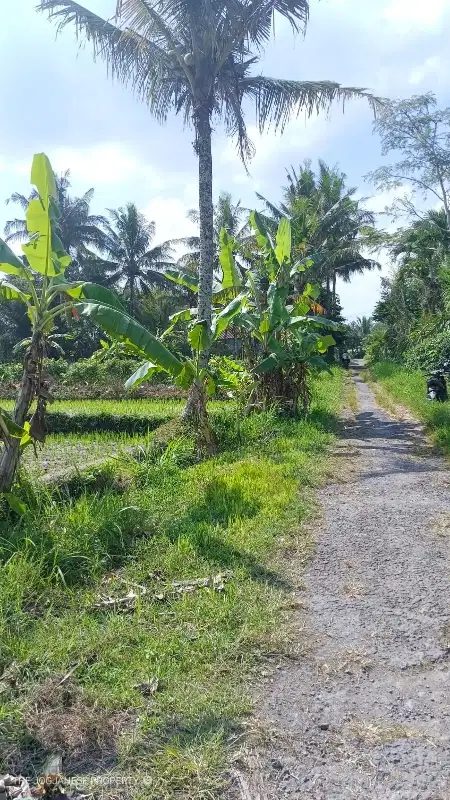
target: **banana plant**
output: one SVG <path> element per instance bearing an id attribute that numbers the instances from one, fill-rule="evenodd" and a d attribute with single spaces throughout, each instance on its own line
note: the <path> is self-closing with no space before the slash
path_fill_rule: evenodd
<path id="1" fill-rule="evenodd" d="M 328 368 L 323 356 L 336 341 L 328 331 L 340 327 L 317 312 L 324 311 L 317 303 L 320 286 L 307 283 L 300 295 L 293 294 L 297 275 L 314 265 L 312 258 L 292 263 L 291 250 L 291 227 L 288 218 L 281 219 L 274 242 L 257 212 L 251 212 L 250 223 L 254 236 L 252 259 L 259 266 L 245 270 L 237 263 L 235 254 L 241 250 L 224 228 L 220 233 L 220 245 L 219 258 L 222 274 L 214 276 L 212 337 L 207 335 L 207 324 L 203 323 L 204 337 L 200 339 L 207 350 L 215 339 L 216 319 L 223 315 L 239 329 L 254 377 L 254 384 L 248 407 L 266 407 L 275 403 L 291 407 L 296 414 L 299 398 L 305 410 L 309 402 L 307 376 L 311 368 L 321 369 Z M 166 335 L 180 322 L 189 322 L 188 335 L 192 344 L 196 339 L 191 330 L 202 323 L 195 322 L 195 309 L 185 308 L 172 315 Z M 199 290 L 195 277 L 178 270 L 168 270 L 164 276 L 195 293 Z M 223 305 L 230 296 L 235 298 L 227 306 Z M 203 370 L 203 379 L 208 374 Z"/>
<path id="2" fill-rule="evenodd" d="M 247 295 L 245 291 L 241 291 L 244 287 L 242 275 L 234 260 L 232 250 L 232 241 L 224 229 L 220 233 L 221 250 L 220 255 L 222 275 L 214 275 L 213 300 L 214 306 L 211 324 L 197 318 L 197 309 L 186 307 L 172 314 L 169 319 L 169 326 L 161 336 L 162 340 L 169 335 L 178 323 L 188 323 L 187 337 L 192 351 L 192 359 L 183 359 L 176 374 L 172 372 L 176 385 L 188 390 L 196 383 L 204 386 L 206 396 L 213 396 L 218 388 L 217 379 L 207 368 L 202 367 L 202 354 L 208 351 L 226 329 L 231 322 L 241 311 L 246 301 Z M 155 372 L 170 371 L 159 361 L 152 360 L 144 362 L 125 384 L 128 390 L 150 379 Z M 170 269 L 163 273 L 167 279 L 198 294 L 198 282 L 195 277 L 180 270 Z"/>
<path id="3" fill-rule="evenodd" d="M 49 379 L 44 370 L 44 359 L 58 319 L 66 317 L 72 319 L 84 315 L 113 337 L 126 342 L 144 357 L 149 358 L 176 377 L 181 373 L 183 365 L 167 348 L 126 313 L 118 297 L 106 288 L 87 282 L 67 282 L 65 271 L 71 262 L 58 235 L 60 214 L 54 174 L 47 156 L 43 153 L 34 155 L 31 172 L 31 181 L 37 195 L 30 200 L 26 213 L 26 220 L 29 242 L 21 247 L 25 258 L 20 258 L 0 239 L 0 275 L 4 274 L 9 277 L 0 279 L 0 297 L 4 300 L 20 301 L 24 304 L 31 326 L 31 338 L 26 344 L 21 382 L 12 416 L 0 409 L 0 435 L 3 445 L 0 455 L 0 491 L 8 498 L 14 480 L 22 449 L 27 443 L 45 440 L 45 414 L 47 403 L 53 401 L 49 389 Z M 36 406 L 30 420 L 30 410 L 35 399 Z"/>
<path id="4" fill-rule="evenodd" d="M 206 381 L 207 395 L 211 397 L 215 392 L 217 387 L 214 382 L 212 375 L 205 369 L 201 368 L 201 354 L 210 349 L 212 345 L 226 329 L 234 317 L 241 311 L 246 298 L 246 294 L 240 294 L 218 312 L 213 315 L 211 326 L 206 322 L 195 318 L 196 309 L 184 309 L 172 315 L 170 319 L 170 327 L 162 334 L 162 339 L 172 331 L 176 324 L 182 321 L 189 321 L 187 337 L 193 354 L 193 359 L 185 359 L 181 362 L 182 366 L 180 371 L 175 377 L 175 384 L 185 389 L 189 389 L 194 380 L 202 380 Z M 146 362 L 129 378 L 125 385 L 129 389 L 133 388 L 140 383 L 147 380 L 157 371 L 162 371 L 162 367 L 158 363 Z"/>
<path id="5" fill-rule="evenodd" d="M 305 412 L 309 404 L 308 374 L 312 368 L 326 369 L 327 365 L 323 357 L 336 342 L 328 331 L 340 328 L 335 323 L 315 313 L 319 307 L 316 302 L 320 291 L 320 286 L 308 283 L 300 295 L 292 294 L 298 273 L 304 272 L 314 264 L 310 258 L 292 263 L 290 222 L 286 217 L 280 221 L 274 242 L 257 212 L 251 212 L 250 221 L 259 255 L 259 267 L 248 271 L 246 278 L 247 295 L 245 305 L 234 320 L 247 344 L 246 350 L 254 374 L 254 385 L 249 398 L 248 408 L 266 408 L 272 405 L 280 405 L 296 416 L 300 401 Z"/>
<path id="6" fill-rule="evenodd" d="M 243 267 L 237 264 L 232 249 L 237 247 L 237 243 L 223 227 L 219 234 L 219 258 L 221 273 L 215 272 L 213 276 L 213 292 L 212 301 L 214 307 L 223 305 L 224 301 L 230 300 L 237 296 L 245 284 Z M 170 268 L 164 272 L 164 277 L 170 281 L 190 290 L 193 294 L 198 294 L 198 278 L 194 275 L 183 270 Z"/>

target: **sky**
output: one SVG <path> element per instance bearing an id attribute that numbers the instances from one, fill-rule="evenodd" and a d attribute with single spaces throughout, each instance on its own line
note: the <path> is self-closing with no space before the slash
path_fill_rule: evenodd
<path id="1" fill-rule="evenodd" d="M 15 190 L 28 195 L 32 153 L 46 151 L 56 172 L 70 169 L 73 194 L 96 188 L 92 211 L 98 214 L 132 201 L 156 224 L 156 242 L 194 233 L 193 225 L 186 217 L 186 211 L 198 203 L 197 165 L 192 146 L 193 130 L 183 128 L 182 119 L 174 115 L 161 127 L 129 90 L 109 79 L 103 61 L 93 62 L 89 44 L 81 48 L 71 27 L 57 38 L 54 25 L 35 10 L 36 0 L 18 0 L 4 4 L 0 34 L 0 100 L 3 111 L 0 129 L 0 230 L 7 219 L 21 212 L 3 203 Z M 310 22 L 305 36 L 294 37 L 286 24 L 277 19 L 275 34 L 261 61 L 261 71 L 270 76 L 302 80 L 334 80 L 344 85 L 367 88 L 378 96 L 398 98 L 434 91 L 441 105 L 450 105 L 450 0 L 325 0 L 310 0 Z M 247 174 L 240 163 L 233 143 L 218 124 L 213 130 L 214 195 L 227 190 L 247 208 L 259 207 L 256 191 L 276 202 L 280 199 L 287 168 L 320 158 L 341 168 L 372 210 L 381 213 L 393 197 L 377 191 L 363 177 L 382 163 L 379 139 L 372 131 L 373 115 L 366 101 L 360 100 L 333 107 L 330 113 L 306 120 L 303 114 L 291 121 L 281 136 L 270 130 L 261 135 L 256 130 L 250 107 L 246 118 L 257 151 Z M 363 315 L 370 315 L 379 296 L 380 276 L 390 270 L 384 263 L 382 272 L 368 273 L 338 287 L 345 316 L 350 320 Z M 115 0 L 85 0 L 86 7 L 109 18 L 114 14 Z M 386 227 L 387 221 L 382 215 L 379 224 Z"/>

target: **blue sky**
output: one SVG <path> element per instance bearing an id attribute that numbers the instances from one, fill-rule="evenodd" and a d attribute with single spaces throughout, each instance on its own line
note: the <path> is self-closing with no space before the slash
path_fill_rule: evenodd
<path id="1" fill-rule="evenodd" d="M 89 46 L 81 50 L 70 28 L 56 39 L 54 26 L 34 10 L 36 0 L 18 0 L 3 7 L 0 39 L 1 105 L 4 113 L 0 130 L 0 229 L 13 210 L 2 203 L 13 191 L 29 192 L 29 167 L 33 152 L 46 151 L 57 171 L 70 168 L 74 194 L 95 186 L 94 212 L 133 201 L 156 223 L 157 240 L 191 234 L 193 225 L 186 219 L 186 210 L 197 203 L 197 164 L 192 148 L 193 131 L 183 129 L 181 118 L 171 116 L 164 128 L 154 121 L 145 107 L 123 87 L 110 81 L 103 62 L 93 63 Z M 294 38 L 288 27 L 278 20 L 275 39 L 269 44 L 261 68 L 267 75 L 297 79 L 332 79 L 346 85 L 367 87 L 379 96 L 404 97 L 433 90 L 442 105 L 450 105 L 450 2 L 444 0 L 326 0 L 311 0 L 311 17 L 306 36 Z M 372 115 L 367 103 L 359 101 L 347 104 L 344 115 L 338 105 L 326 116 L 293 119 L 281 137 L 270 131 L 261 136 L 253 128 L 251 109 L 247 117 L 257 150 L 247 176 L 237 157 L 233 144 L 217 126 L 214 137 L 214 193 L 227 189 L 248 208 L 256 205 L 255 190 L 277 201 L 287 168 L 304 160 L 322 158 L 332 164 L 337 163 L 375 211 L 382 211 L 391 197 L 377 192 L 362 177 L 382 163 L 378 138 L 372 134 Z M 345 313 L 349 319 L 371 312 L 379 294 L 380 275 L 369 274 L 339 287 Z M 84 0 L 89 9 L 110 17 L 114 14 L 115 0 Z"/>

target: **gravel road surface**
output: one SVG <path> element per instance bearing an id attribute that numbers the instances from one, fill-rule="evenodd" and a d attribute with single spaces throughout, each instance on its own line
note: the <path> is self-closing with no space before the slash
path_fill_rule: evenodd
<path id="1" fill-rule="evenodd" d="M 416 422 L 395 420 L 377 406 L 372 391 L 355 370 L 354 377 L 361 409 L 345 425 L 336 455 L 345 476 L 350 465 L 350 479 L 327 488 L 322 497 L 323 518 L 317 537 L 317 550 L 306 575 L 306 589 L 302 596 L 306 610 L 297 612 L 311 644 L 310 653 L 278 671 L 259 701 L 258 716 L 270 734 L 263 753 L 258 756 L 259 776 L 252 790 L 252 775 L 241 793 L 249 798 L 309 798 L 316 800 L 372 800 L 449 800 L 450 794 L 450 472 L 444 459 L 433 453 Z"/>

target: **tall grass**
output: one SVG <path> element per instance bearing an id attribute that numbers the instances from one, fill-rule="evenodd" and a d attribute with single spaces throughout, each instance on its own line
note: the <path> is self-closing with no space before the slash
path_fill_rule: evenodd
<path id="1" fill-rule="evenodd" d="M 314 545 L 308 522 L 315 514 L 314 488 L 325 481 L 329 468 L 326 452 L 334 437 L 343 394 L 342 373 L 337 371 L 316 381 L 311 414 L 301 422 L 281 420 L 271 413 L 238 419 L 234 409 L 223 409 L 214 420 L 222 451 L 216 459 L 184 467 L 183 448 L 162 459 L 119 460 L 100 470 L 94 483 L 80 475 L 76 493 L 30 485 L 23 492 L 30 512 L 20 520 L 10 514 L 0 519 L 0 671 L 15 669 L 14 681 L 5 680 L 0 697 L 0 771 L 40 772 L 45 756 L 56 750 L 62 753 L 66 774 L 111 770 L 138 777 L 141 788 L 122 796 L 143 797 L 141 776 L 151 776 L 144 797 L 163 800 L 176 796 L 210 798 L 219 793 L 230 748 L 242 731 L 242 718 L 251 709 L 249 683 L 260 671 L 261 660 L 278 663 L 288 642 L 282 634 L 286 600 L 302 579 L 286 567 L 294 558 L 305 561 Z M 123 596 L 139 587 L 147 588 L 130 612 L 95 608 L 100 597 Z M 217 591 L 212 585 L 178 594 L 173 581 L 188 581 L 223 574 L 223 590 Z M 149 695 L 144 686 L 156 676 L 159 690 Z"/>
<path id="2" fill-rule="evenodd" d="M 392 398 L 412 411 L 423 423 L 437 445 L 441 447 L 446 453 L 450 455 L 450 403 L 435 403 L 426 399 L 426 377 L 419 371 L 409 371 L 400 365 L 388 362 L 373 364 L 370 370 L 372 377 L 383 390 Z"/>
<path id="3" fill-rule="evenodd" d="M 174 416 L 181 412 L 185 404 L 185 400 L 158 400 L 142 398 L 134 399 L 112 399 L 92 400 L 88 399 L 76 400 L 56 400 L 48 409 L 48 413 L 66 413 L 70 415 L 77 415 L 96 416 L 100 414 L 107 414 L 125 416 L 139 416 L 143 417 L 164 416 Z M 210 401 L 208 406 L 212 412 L 223 407 L 227 403 L 223 401 Z M 0 399 L 1 406 L 6 409 L 11 409 L 14 404 L 12 400 Z"/>

